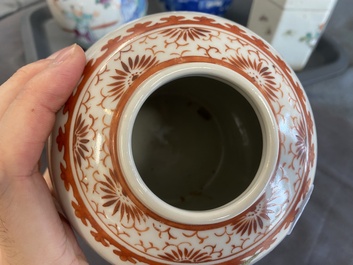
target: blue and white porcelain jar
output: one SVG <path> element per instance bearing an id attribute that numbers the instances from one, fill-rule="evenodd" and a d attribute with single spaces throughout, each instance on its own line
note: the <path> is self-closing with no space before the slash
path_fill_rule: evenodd
<path id="1" fill-rule="evenodd" d="M 165 3 L 165 8 L 169 11 L 195 11 L 213 14 L 218 15 L 224 15 L 226 11 L 232 2 L 232 0 L 160 0 Z"/>

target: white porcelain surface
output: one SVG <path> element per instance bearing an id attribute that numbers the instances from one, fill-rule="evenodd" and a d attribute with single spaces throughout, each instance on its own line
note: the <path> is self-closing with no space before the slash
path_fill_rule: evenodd
<path id="1" fill-rule="evenodd" d="M 73 94 L 58 115 L 49 146 L 50 170 L 58 197 L 70 222 L 95 250 L 112 264 L 252 264 L 271 251 L 292 229 L 312 191 L 316 162 L 316 131 L 309 102 L 294 72 L 270 46 L 247 29 L 222 18 L 199 13 L 180 13 L 156 14 L 131 23 L 106 36 L 87 51 L 87 65 L 81 80 Z M 179 190 L 176 185 L 168 186 L 168 182 L 178 183 L 175 172 L 152 175 L 166 179 L 164 186 L 172 192 L 180 192 L 180 206 L 175 206 L 154 189 L 145 177 L 144 159 L 152 159 L 154 168 L 147 169 L 152 172 L 172 168 L 170 157 L 179 153 L 160 146 L 169 144 L 177 150 L 189 150 L 193 133 L 187 131 L 189 125 L 197 138 L 196 153 L 191 149 L 190 166 L 203 162 L 206 168 L 213 162 L 218 165 L 217 157 L 207 152 L 223 152 L 219 170 L 211 170 L 204 186 L 194 192 L 188 190 L 199 176 L 184 176 Z M 262 151 L 259 164 L 247 179 L 249 184 L 217 207 L 187 210 L 181 204 L 193 197 L 204 206 L 208 200 L 217 200 L 225 194 L 231 195 L 234 179 L 243 177 L 246 167 L 238 172 L 229 169 L 229 165 L 238 165 L 225 153 L 235 151 L 230 142 L 243 150 L 238 159 L 247 157 L 247 153 Z M 187 114 L 183 120 L 174 115 L 163 116 L 169 112 Z M 166 97 L 168 103 L 154 102 L 161 96 Z M 245 123 L 251 114 L 255 117 L 250 124 Z M 219 135 L 220 144 L 212 140 L 214 135 Z M 172 126 L 182 124 L 176 133 Z M 181 159 L 181 168 L 189 161 Z M 252 154 L 245 161 L 254 161 Z M 182 78 L 192 78 L 189 84 Z M 262 139 L 259 147 L 257 134 Z M 172 140 L 179 135 L 183 140 Z M 196 169 L 191 173 L 204 172 Z"/>
<path id="2" fill-rule="evenodd" d="M 307 9 L 314 10 L 326 10 L 330 9 L 335 5 L 336 1 L 334 0 L 284 0 L 269 0 L 285 9 L 298 9 L 303 10 Z"/>
<path id="3" fill-rule="evenodd" d="M 284 7 L 279 6 L 271 0 L 254 0 L 252 6 L 248 23 L 248 28 L 257 33 L 271 44 L 284 58 L 289 65 L 295 70 L 302 70 L 308 61 L 328 22 L 336 1 L 334 0 L 327 2 L 325 7 L 321 3 L 322 9 L 313 9 L 309 7 L 318 1 L 309 0 L 302 3 L 298 2 L 292 3 L 292 1 L 283 1 Z"/>

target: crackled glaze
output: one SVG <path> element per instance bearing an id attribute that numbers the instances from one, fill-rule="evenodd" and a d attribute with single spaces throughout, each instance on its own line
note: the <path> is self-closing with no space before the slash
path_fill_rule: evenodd
<path id="1" fill-rule="evenodd" d="M 268 253 L 286 236 L 301 211 L 302 205 L 312 188 L 316 162 L 316 134 L 312 113 L 306 95 L 294 73 L 270 46 L 248 30 L 228 20 L 197 13 L 163 13 L 141 19 L 112 33 L 101 40 L 87 52 L 88 62 L 81 80 L 73 94 L 58 115 L 56 124 L 51 137 L 50 148 L 50 168 L 58 195 L 67 216 L 71 223 L 96 251 L 113 264 L 166 264 L 189 263 L 214 264 L 252 264 Z M 137 197 L 136 192 L 126 179 L 119 150 L 120 128 L 126 106 L 135 93 L 154 76 L 179 66 L 187 67 L 197 62 L 217 72 L 228 71 L 244 79 L 263 100 L 275 122 L 275 137 L 278 141 L 274 166 L 267 184 L 256 200 L 240 213 L 218 222 L 200 223 L 177 222 L 152 209 Z M 250 88 L 242 87 L 245 93 L 252 93 Z"/>

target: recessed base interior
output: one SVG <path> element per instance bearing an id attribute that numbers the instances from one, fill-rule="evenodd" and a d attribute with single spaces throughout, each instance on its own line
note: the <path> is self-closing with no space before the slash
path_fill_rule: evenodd
<path id="1" fill-rule="evenodd" d="M 235 199 L 247 189 L 253 180 L 259 167 L 262 155 L 263 143 L 261 126 L 254 110 L 250 103 L 235 88 L 215 79 L 202 76 L 192 76 L 174 80 L 160 87 L 145 101 L 137 115 L 132 132 L 132 151 L 135 165 L 143 181 L 150 190 L 162 200 L 171 205 L 181 209 L 198 211 L 213 209 L 224 205 Z"/>

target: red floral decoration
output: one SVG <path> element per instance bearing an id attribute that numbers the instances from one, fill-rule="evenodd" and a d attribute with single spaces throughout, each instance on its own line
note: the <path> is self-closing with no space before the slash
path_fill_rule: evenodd
<path id="1" fill-rule="evenodd" d="M 115 70 L 116 75 L 110 77 L 117 81 L 113 83 L 107 84 L 113 88 L 109 90 L 109 96 L 114 97 L 114 101 L 120 97 L 124 90 L 128 88 L 141 74 L 149 68 L 157 64 L 158 62 L 155 57 L 143 55 L 141 58 L 138 54 L 133 60 L 130 56 L 127 63 L 121 61 L 122 70 L 116 69 Z"/>
<path id="2" fill-rule="evenodd" d="M 131 220 L 135 222 L 136 221 L 140 222 L 146 218 L 144 213 L 138 208 L 134 205 L 126 195 L 124 191 L 114 180 L 112 176 L 113 172 L 109 172 L 111 176 L 104 175 L 105 181 L 97 181 L 100 185 L 100 190 L 105 194 L 101 197 L 105 202 L 102 207 L 107 207 L 114 206 L 113 210 L 112 215 L 115 215 L 118 211 L 120 214 L 120 221 L 126 217 L 128 222 Z"/>
<path id="3" fill-rule="evenodd" d="M 255 205 L 252 209 L 246 212 L 246 214 L 240 216 L 234 224 L 233 229 L 235 231 L 236 231 L 242 235 L 247 234 L 249 236 L 254 233 L 258 233 L 259 230 L 264 228 L 265 221 L 269 221 L 270 219 L 271 218 L 267 215 L 272 211 L 267 208 L 267 204 L 263 202 L 259 202 L 261 203 Z"/>
<path id="4" fill-rule="evenodd" d="M 265 66 L 263 62 L 259 60 L 258 62 L 256 59 L 251 60 L 250 57 L 246 58 L 242 56 L 238 55 L 235 57 L 230 57 L 229 60 L 231 63 L 238 67 L 248 75 L 254 82 L 264 94 L 264 95 L 268 100 L 273 101 L 278 100 L 278 96 L 279 88 L 274 87 L 276 86 L 275 78 L 272 74 L 268 66 Z"/>

